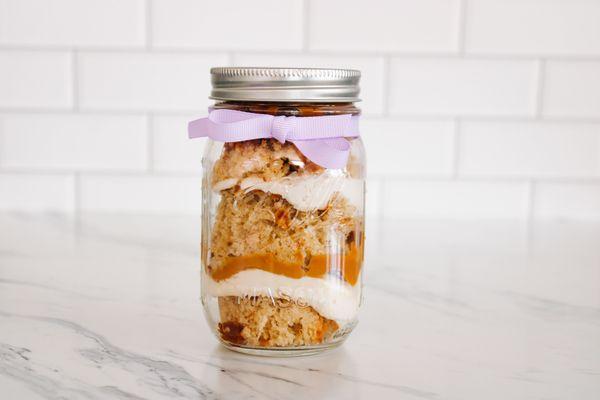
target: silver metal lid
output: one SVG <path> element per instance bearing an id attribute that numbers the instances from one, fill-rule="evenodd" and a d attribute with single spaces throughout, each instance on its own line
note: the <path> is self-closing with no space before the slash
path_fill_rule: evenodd
<path id="1" fill-rule="evenodd" d="M 212 90 L 210 98 L 218 100 L 293 102 L 358 102 L 360 71 L 347 69 L 313 68 L 282 68 L 260 67 L 216 67 L 211 69 Z"/>

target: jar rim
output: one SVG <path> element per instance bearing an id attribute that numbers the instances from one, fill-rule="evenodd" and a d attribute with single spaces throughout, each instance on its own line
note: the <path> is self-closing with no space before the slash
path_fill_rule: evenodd
<path id="1" fill-rule="evenodd" d="M 358 95 L 360 91 L 359 82 L 361 74 L 359 70 L 331 68 L 298 68 L 276 67 L 215 67 L 210 70 L 212 84 L 211 99 L 229 101 L 301 102 L 355 102 L 360 101 Z"/>

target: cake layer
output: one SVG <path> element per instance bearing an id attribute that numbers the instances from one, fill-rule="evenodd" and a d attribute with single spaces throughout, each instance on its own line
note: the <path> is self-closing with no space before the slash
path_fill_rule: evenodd
<path id="1" fill-rule="evenodd" d="M 212 184 L 229 179 L 239 180 L 251 175 L 260 177 L 267 181 L 287 176 L 293 173 L 306 174 L 318 173 L 325 170 L 309 160 L 290 142 L 280 143 L 274 139 L 259 139 L 239 142 L 225 143 L 221 156 L 214 165 L 212 176 Z"/>
<path id="2" fill-rule="evenodd" d="M 234 296 L 247 298 L 261 296 L 272 298 L 286 299 L 295 304 L 302 307 L 311 307 L 322 316 L 328 319 L 335 320 L 340 326 L 354 319 L 358 311 L 361 299 L 360 285 L 352 286 L 336 278 L 327 276 L 322 278 L 304 277 L 296 279 L 258 269 L 246 269 L 225 280 L 217 281 L 208 276 L 204 276 L 203 289 L 213 297 Z"/>
<path id="3" fill-rule="evenodd" d="M 229 189 L 221 192 L 221 200 L 217 208 L 210 244 L 210 251 L 208 255 L 207 268 L 212 275 L 226 278 L 244 267 L 262 267 L 272 271 L 285 269 L 299 272 L 290 272 L 289 276 L 304 276 L 306 271 L 311 271 L 310 276 L 319 276 L 333 268 L 340 270 L 349 282 L 355 282 L 355 278 L 362 262 L 363 245 L 362 218 L 354 214 L 356 209 L 343 198 L 335 197 L 324 210 L 305 212 L 296 210 L 289 202 L 280 196 L 256 190 L 246 194 L 240 190 Z"/>
<path id="4" fill-rule="evenodd" d="M 339 328 L 337 323 L 321 316 L 310 307 L 300 306 L 288 300 L 260 296 L 249 298 L 243 298 L 232 296 L 218 298 L 220 315 L 219 331 L 221 338 L 229 343 L 259 347 L 275 347 L 316 345 L 327 341 Z"/>

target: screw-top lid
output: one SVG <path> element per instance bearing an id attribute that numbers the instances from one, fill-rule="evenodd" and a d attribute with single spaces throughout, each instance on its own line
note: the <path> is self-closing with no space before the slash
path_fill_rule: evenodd
<path id="1" fill-rule="evenodd" d="M 281 68 L 259 67 L 217 67 L 211 69 L 212 90 L 210 98 L 218 100 L 291 102 L 358 102 L 360 71 L 347 69 L 313 68 Z"/>

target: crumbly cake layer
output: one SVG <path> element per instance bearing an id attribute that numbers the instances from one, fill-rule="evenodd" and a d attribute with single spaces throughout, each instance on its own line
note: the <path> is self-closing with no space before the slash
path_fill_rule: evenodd
<path id="1" fill-rule="evenodd" d="M 363 237 L 362 216 L 357 213 L 362 206 L 351 203 L 341 190 L 331 190 L 325 201 L 309 207 L 294 206 L 282 195 L 289 196 L 287 189 L 280 194 L 270 193 L 270 186 L 258 189 L 243 183 L 253 179 L 257 182 L 281 182 L 281 178 L 305 180 L 323 174 L 325 170 L 302 155 L 292 143 L 281 143 L 271 138 L 233 143 L 226 143 L 220 158 L 216 162 L 212 172 L 211 183 L 220 196 L 211 232 L 207 271 L 212 282 L 224 285 L 247 273 L 270 273 L 285 279 L 313 279 L 320 282 L 346 280 L 344 287 L 354 288 L 358 280 L 363 257 Z M 239 293 L 239 286 L 235 292 L 217 294 L 220 314 L 219 332 L 224 341 L 247 346 L 273 347 L 314 345 L 325 342 L 339 329 L 338 323 L 321 315 L 312 307 L 278 294 L 281 299 L 254 292 L 251 298 Z M 363 176 L 360 168 L 353 172 L 350 166 L 358 163 L 349 162 L 347 171 L 338 176 L 342 179 Z M 328 317 L 335 318 L 336 313 L 332 312 Z"/>
<path id="2" fill-rule="evenodd" d="M 230 296 L 219 298 L 220 317 L 219 330 L 222 339 L 230 343 L 250 346 L 273 347 L 314 345 L 326 342 L 339 327 L 336 322 L 320 316 L 312 307 L 300 305 L 285 299 L 275 299 L 268 297 L 241 297 Z"/>
<path id="3" fill-rule="evenodd" d="M 241 179 L 249 176 L 253 176 L 268 181 L 287 176 L 295 172 L 299 174 L 310 174 L 321 173 L 324 169 L 308 159 L 290 142 L 281 143 L 274 139 L 258 139 L 248 141 L 225 143 L 221 157 L 216 162 L 213 169 L 212 184 L 229 179 Z"/>
<path id="4" fill-rule="evenodd" d="M 222 198 L 218 207 L 213 228 L 208 269 L 211 275 L 216 276 L 234 260 L 240 257 L 253 257 L 256 263 L 266 260 L 273 264 L 288 265 L 301 268 L 299 276 L 286 274 L 291 277 L 303 276 L 302 269 L 310 276 L 309 272 L 321 258 L 334 257 L 331 249 L 336 249 L 338 256 L 348 255 L 348 268 L 357 269 L 353 275 L 358 275 L 358 267 L 362 261 L 362 230 L 359 219 L 355 216 L 355 208 L 340 196 L 334 196 L 325 209 L 305 212 L 298 211 L 280 196 L 256 190 L 246 193 L 237 188 L 221 191 Z"/>

